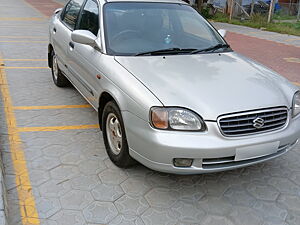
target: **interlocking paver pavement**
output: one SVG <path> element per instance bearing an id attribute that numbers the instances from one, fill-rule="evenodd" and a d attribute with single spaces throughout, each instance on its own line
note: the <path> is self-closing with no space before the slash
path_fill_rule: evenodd
<path id="1" fill-rule="evenodd" d="M 26 201 L 31 193 L 34 197 L 35 205 L 38 212 L 40 225 L 90 225 L 109 224 L 160 225 L 165 224 L 188 225 L 192 224 L 221 225 L 300 225 L 300 145 L 286 155 L 268 162 L 242 169 L 213 174 L 182 176 L 159 173 L 138 165 L 129 169 L 121 169 L 114 166 L 107 156 L 99 129 L 21 132 L 20 136 L 26 161 L 18 164 L 22 169 L 25 164 L 32 184 L 30 189 L 17 186 L 15 178 L 16 171 L 13 166 L 7 132 L 1 125 L 0 131 L 1 148 L 5 173 L 6 186 L 8 190 L 9 218 L 10 225 L 29 224 L 21 221 L 20 209 Z M 30 7 L 21 0 L 0 0 L 0 5 L 5 5 L 11 9 L 6 11 L 0 6 L 0 17 L 35 17 L 43 19 L 34 21 L 0 21 L 0 52 L 4 59 L 47 59 L 47 20 L 37 11 Z M 44 68 L 26 69 L 5 69 L 9 85 L 13 106 L 81 105 L 88 104 L 73 87 L 58 88 L 52 83 L 50 71 Z M 97 113 L 90 108 L 61 108 L 59 109 L 36 109 L 26 110 L 14 109 L 18 127 L 30 127 L 97 124 Z M 6 67 L 47 67 L 47 61 L 4 61 Z M 26 213 L 29 218 L 34 212 L 33 205 L 28 205 Z M 21 36 L 24 41 L 40 40 L 45 42 L 12 42 Z M 0 123 L 5 125 L 5 118 L 1 117 Z M 24 177 L 21 173 L 20 178 Z"/>

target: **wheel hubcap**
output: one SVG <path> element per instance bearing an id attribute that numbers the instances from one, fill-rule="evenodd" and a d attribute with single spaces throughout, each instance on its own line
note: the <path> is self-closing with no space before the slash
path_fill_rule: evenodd
<path id="1" fill-rule="evenodd" d="M 57 58 L 55 54 L 53 57 L 53 75 L 55 80 L 59 79 L 58 78 L 58 71 Z"/>
<path id="2" fill-rule="evenodd" d="M 118 119 L 114 113 L 110 113 L 107 118 L 106 125 L 106 132 L 108 140 L 109 145 L 111 150 L 112 150 L 113 154 L 117 155 L 120 154 L 122 147 L 122 132 L 120 123 Z"/>

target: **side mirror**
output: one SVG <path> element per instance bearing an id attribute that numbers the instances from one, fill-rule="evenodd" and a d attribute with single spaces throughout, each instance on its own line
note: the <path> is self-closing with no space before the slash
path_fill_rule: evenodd
<path id="1" fill-rule="evenodd" d="M 59 8 L 55 10 L 54 13 L 55 14 L 59 13 L 63 8 Z"/>
<path id="2" fill-rule="evenodd" d="M 89 31 L 85 30 L 76 30 L 72 32 L 71 37 L 71 38 L 73 42 L 82 44 L 89 45 L 93 47 L 97 46 L 96 42 L 96 38 L 97 38 L 94 34 Z"/>
<path id="3" fill-rule="evenodd" d="M 227 31 L 223 29 L 219 29 L 218 31 L 220 35 L 224 38 L 225 38 Z"/>

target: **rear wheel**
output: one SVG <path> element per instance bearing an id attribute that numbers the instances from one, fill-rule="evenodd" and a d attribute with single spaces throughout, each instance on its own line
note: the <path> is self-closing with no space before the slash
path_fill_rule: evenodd
<path id="1" fill-rule="evenodd" d="M 133 165 L 135 161 L 134 161 L 129 154 L 129 150 L 125 132 L 124 124 L 122 118 L 121 113 L 118 107 L 115 102 L 111 101 L 105 105 L 103 112 L 102 121 L 102 129 L 104 141 L 107 153 L 113 163 L 119 167 L 125 168 L 129 167 Z"/>
<path id="2" fill-rule="evenodd" d="M 51 66 L 52 76 L 53 80 L 56 86 L 60 87 L 64 87 L 68 85 L 69 83 L 68 79 L 63 75 L 59 68 L 58 64 L 57 57 L 54 51 L 53 50 L 51 54 L 52 58 L 52 68 Z"/>

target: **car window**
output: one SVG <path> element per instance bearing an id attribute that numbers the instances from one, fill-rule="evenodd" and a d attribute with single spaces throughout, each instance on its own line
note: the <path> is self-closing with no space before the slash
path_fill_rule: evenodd
<path id="1" fill-rule="evenodd" d="M 62 20 L 69 28 L 73 30 L 75 27 L 76 23 L 80 10 L 81 7 L 84 1 L 85 0 L 71 0 L 67 5 L 65 9 L 64 14 Z"/>
<path id="2" fill-rule="evenodd" d="M 198 12 L 188 5 L 183 4 L 143 2 L 109 2 L 104 5 L 104 23 L 106 46 L 108 54 L 113 55 L 135 55 L 144 52 L 175 48 L 180 49 L 205 49 L 220 44 L 226 44 L 220 36 Z"/>
<path id="3" fill-rule="evenodd" d="M 77 29 L 85 30 L 89 30 L 90 31 L 95 35 L 97 36 L 99 28 L 99 10 L 98 5 L 95 1 L 91 0 L 87 0 L 83 10 L 82 9 L 81 17 L 79 23 L 79 25 Z"/>

